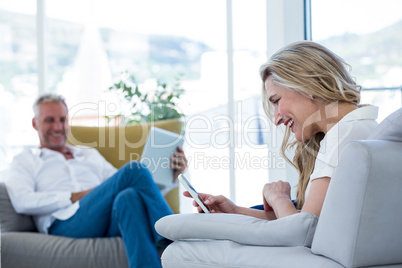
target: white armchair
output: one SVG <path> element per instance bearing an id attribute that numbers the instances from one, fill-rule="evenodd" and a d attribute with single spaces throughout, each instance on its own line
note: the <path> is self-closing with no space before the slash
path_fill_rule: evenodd
<path id="1" fill-rule="evenodd" d="M 377 127 L 368 140 L 350 142 L 341 153 L 340 162 L 331 181 L 319 220 L 312 214 L 304 213 L 269 222 L 242 215 L 218 214 L 185 214 L 169 216 L 161 219 L 156 225 L 157 232 L 175 241 L 162 254 L 162 266 L 167 268 L 194 267 L 310 267 L 402 267 L 402 210 L 399 202 L 402 186 L 402 108 L 387 118 Z"/>

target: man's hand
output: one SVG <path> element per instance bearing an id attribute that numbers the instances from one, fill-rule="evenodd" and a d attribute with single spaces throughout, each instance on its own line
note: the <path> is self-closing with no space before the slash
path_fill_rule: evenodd
<path id="1" fill-rule="evenodd" d="M 186 170 L 187 166 L 187 160 L 184 153 L 183 149 L 179 146 L 177 148 L 177 152 L 174 152 L 171 158 L 171 162 L 170 165 L 173 170 L 173 182 L 177 180 L 178 175 L 182 173 Z"/>
<path id="2" fill-rule="evenodd" d="M 204 204 L 210 209 L 211 213 L 231 213 L 235 214 L 239 212 L 237 212 L 238 206 L 233 203 L 232 201 L 225 197 L 221 195 L 217 196 L 215 196 L 208 194 L 199 193 L 199 196 L 205 201 Z M 198 212 L 201 213 L 203 212 L 202 208 L 198 205 L 196 201 L 193 201 L 193 206 L 197 207 Z M 187 191 L 186 191 L 182 193 L 184 196 L 192 198 L 189 192 Z"/>
<path id="3" fill-rule="evenodd" d="M 73 193 L 72 192 L 71 197 L 70 199 L 72 203 L 76 203 L 74 202 L 81 200 L 85 195 L 89 193 L 92 189 L 89 189 L 89 190 L 78 192 Z"/>

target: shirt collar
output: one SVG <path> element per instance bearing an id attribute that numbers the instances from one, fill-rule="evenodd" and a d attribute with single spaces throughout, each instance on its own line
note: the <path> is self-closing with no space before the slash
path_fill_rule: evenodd
<path id="1" fill-rule="evenodd" d="M 34 147 L 36 148 L 31 148 L 31 150 L 32 154 L 38 157 L 42 157 L 45 154 L 52 153 L 59 153 L 55 151 L 47 148 Z M 66 145 L 71 151 L 74 157 L 75 158 L 79 157 L 83 155 L 82 149 L 76 146 Z"/>
<path id="2" fill-rule="evenodd" d="M 324 142 L 328 137 L 332 135 L 331 133 L 335 133 L 343 123 L 361 120 L 376 120 L 378 116 L 378 107 L 376 106 L 370 105 L 366 105 L 360 107 L 345 115 L 340 121 L 330 128 L 326 134 L 324 139 L 320 142 Z"/>
<path id="3" fill-rule="evenodd" d="M 378 107 L 376 106 L 371 105 L 367 105 L 365 106 L 364 106 L 354 110 L 343 117 L 338 123 L 343 122 L 353 121 L 360 120 L 376 120 L 378 116 Z"/>

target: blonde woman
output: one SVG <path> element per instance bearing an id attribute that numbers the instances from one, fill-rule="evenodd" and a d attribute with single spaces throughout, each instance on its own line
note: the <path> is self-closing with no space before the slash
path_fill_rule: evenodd
<path id="1" fill-rule="evenodd" d="M 359 105 L 361 87 L 355 83 L 348 71 L 348 65 L 339 57 L 325 47 L 313 42 L 303 41 L 290 44 L 273 55 L 268 62 L 261 67 L 260 72 L 263 84 L 263 102 L 266 113 L 272 119 L 276 126 L 283 124 L 287 127 L 282 145 L 282 153 L 286 158 L 285 153 L 290 148 L 295 148 L 295 155 L 293 161 L 287 160 L 293 164 L 299 172 L 296 205 L 292 202 L 290 193 L 291 187 L 288 182 L 280 181 L 265 184 L 263 190 L 264 210 L 260 210 L 238 206 L 223 196 L 214 196 L 207 194 L 201 194 L 206 204 L 214 213 L 236 213 L 271 220 L 302 212 L 310 212 L 319 216 L 333 172 L 338 163 L 339 154 L 344 146 L 351 140 L 365 139 L 377 125 L 378 108 L 373 106 L 365 106 Z M 185 196 L 190 197 L 189 193 L 184 191 Z M 273 178 L 285 180 L 287 178 Z"/>

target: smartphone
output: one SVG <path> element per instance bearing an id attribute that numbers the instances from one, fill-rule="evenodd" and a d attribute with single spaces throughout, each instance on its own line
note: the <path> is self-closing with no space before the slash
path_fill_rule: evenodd
<path id="1" fill-rule="evenodd" d="M 185 177 L 184 175 L 180 174 L 178 177 L 178 179 L 190 194 L 192 197 L 202 209 L 204 212 L 205 213 L 210 213 L 209 209 L 208 208 L 204 203 L 204 201 L 202 198 L 193 187 L 190 183 Z"/>

